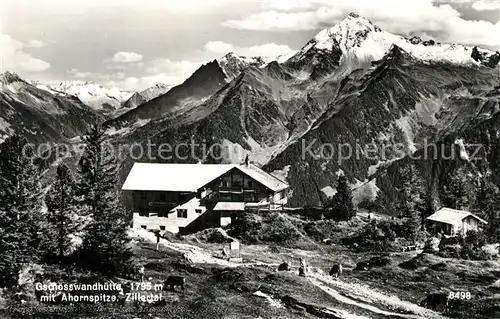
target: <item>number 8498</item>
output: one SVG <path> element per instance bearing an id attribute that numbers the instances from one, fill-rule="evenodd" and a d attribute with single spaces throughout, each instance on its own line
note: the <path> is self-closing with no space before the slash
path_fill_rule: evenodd
<path id="1" fill-rule="evenodd" d="M 455 291 L 457 292 L 451 291 L 448 296 L 448 299 L 456 299 L 460 300 L 471 299 L 471 293 L 467 291 Z"/>

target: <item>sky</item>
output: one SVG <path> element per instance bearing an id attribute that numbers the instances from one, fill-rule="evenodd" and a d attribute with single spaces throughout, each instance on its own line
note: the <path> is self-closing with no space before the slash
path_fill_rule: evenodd
<path id="1" fill-rule="evenodd" d="M 173 85 L 180 84 L 200 66 L 229 52 L 250 56 L 275 56 L 299 49 L 322 29 L 333 26 L 352 11 L 369 19 L 386 31 L 407 36 L 417 35 L 425 39 L 431 38 L 440 42 L 473 45 L 500 51 L 500 0 L 319 0 L 315 1 L 295 0 L 85 0 L 0 0 L 0 71 L 12 71 L 27 79 L 53 84 L 66 80 L 92 81 L 107 87 L 117 87 L 128 90 L 141 90 L 158 83 Z"/>

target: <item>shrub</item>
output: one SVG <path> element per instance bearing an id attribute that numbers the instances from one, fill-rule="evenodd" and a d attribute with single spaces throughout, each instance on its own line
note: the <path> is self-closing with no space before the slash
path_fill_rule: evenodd
<path id="1" fill-rule="evenodd" d="M 384 251 L 392 251 L 399 250 L 396 241 L 398 234 L 402 233 L 402 225 L 393 221 L 381 221 L 373 220 L 368 224 L 358 234 L 352 237 L 345 238 L 342 240 L 343 244 L 351 245 L 355 245 L 361 249 L 377 251 L 381 252 Z"/>
<path id="2" fill-rule="evenodd" d="M 449 245 L 440 249 L 438 255 L 444 258 L 461 258 L 461 246 L 459 245 Z"/>
<path id="3" fill-rule="evenodd" d="M 297 230 L 291 223 L 278 213 L 272 213 L 267 219 L 266 217 L 265 223 L 262 229 L 261 236 L 261 240 L 267 242 L 281 242 L 293 240 L 299 238 L 300 234 Z"/>
<path id="4" fill-rule="evenodd" d="M 236 237 L 247 243 L 254 243 L 265 242 L 280 243 L 294 241 L 302 236 L 295 226 L 284 216 L 279 213 L 272 213 L 261 217 L 255 214 L 247 213 L 239 217 L 229 225 L 228 234 L 233 237 Z"/>
<path id="5" fill-rule="evenodd" d="M 464 259 L 479 260 L 486 260 L 491 259 L 491 256 L 485 252 L 482 248 L 487 242 L 487 238 L 483 232 L 472 231 L 468 231 L 465 237 L 460 239 L 460 243 L 462 248 L 460 252 L 460 256 Z"/>
<path id="6" fill-rule="evenodd" d="M 239 238 L 243 241 L 249 243 L 258 243 L 258 235 L 261 230 L 262 226 L 261 220 L 259 219 L 257 215 L 249 213 L 245 213 L 236 218 L 229 226 L 228 233 L 230 236 Z"/>

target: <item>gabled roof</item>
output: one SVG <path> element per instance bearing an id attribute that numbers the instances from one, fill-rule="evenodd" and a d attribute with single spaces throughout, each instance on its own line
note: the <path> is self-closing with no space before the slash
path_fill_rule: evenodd
<path id="1" fill-rule="evenodd" d="M 289 185 L 272 175 L 266 172 L 254 165 L 251 164 L 247 166 L 245 165 L 235 165 L 235 167 L 251 178 L 259 182 L 269 189 L 270 189 L 276 192 L 283 190 L 289 187 Z"/>
<path id="2" fill-rule="evenodd" d="M 454 225 L 458 224 L 467 217 L 471 216 L 483 223 L 486 224 L 488 223 L 486 221 L 471 213 L 467 211 L 459 210 L 444 207 L 427 218 L 429 220 L 435 221 L 448 224 Z"/>
<path id="3" fill-rule="evenodd" d="M 217 178 L 235 168 L 257 181 L 266 187 L 276 192 L 288 188 L 287 184 L 257 167 L 253 165 L 248 166 L 232 164 L 183 164 L 161 163 L 135 163 L 128 175 L 121 190 L 163 191 L 190 192 L 195 192 Z"/>

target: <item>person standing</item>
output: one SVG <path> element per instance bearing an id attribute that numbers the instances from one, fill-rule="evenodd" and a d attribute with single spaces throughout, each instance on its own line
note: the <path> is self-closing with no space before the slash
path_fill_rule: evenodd
<path id="1" fill-rule="evenodd" d="M 156 233 L 155 231 L 156 239 L 156 248 L 157 252 L 159 250 L 160 238 L 160 233 L 158 230 Z"/>
<path id="2" fill-rule="evenodd" d="M 307 277 L 307 266 L 306 262 L 304 258 L 301 258 L 300 260 L 299 275 L 302 276 Z"/>

